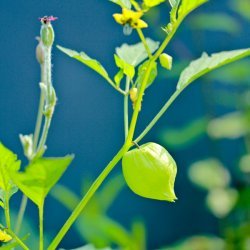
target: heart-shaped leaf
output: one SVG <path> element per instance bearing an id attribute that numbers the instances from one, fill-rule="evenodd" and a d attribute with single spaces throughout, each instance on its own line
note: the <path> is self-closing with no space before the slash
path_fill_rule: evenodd
<path id="1" fill-rule="evenodd" d="M 99 74 L 110 83 L 112 82 L 107 72 L 100 62 L 96 60 L 89 57 L 86 53 L 82 52 L 78 53 L 79 52 L 69 49 L 65 48 L 61 46 L 58 46 L 56 47 L 67 55 L 79 61 L 95 71 Z"/>
<path id="2" fill-rule="evenodd" d="M 135 70 L 134 66 L 128 63 L 115 54 L 114 56 L 116 65 L 117 65 L 117 67 L 121 69 L 124 75 L 128 76 L 130 79 L 134 79 L 133 78 L 135 74 Z M 119 81 L 120 80 L 116 81 L 118 83 Z"/>
<path id="3" fill-rule="evenodd" d="M 132 9 L 131 8 L 131 4 L 130 0 L 109 0 L 109 1 L 114 3 L 118 5 L 122 8 Z"/>
<path id="4" fill-rule="evenodd" d="M 7 195 L 9 199 L 13 194 L 17 192 L 17 187 L 12 180 L 11 176 L 10 175 L 11 172 L 15 172 L 19 170 L 21 162 L 17 160 L 17 156 L 11 151 L 5 147 L 1 142 L 0 144 L 0 198 L 4 203 L 5 199 L 6 194 Z"/>
<path id="5" fill-rule="evenodd" d="M 15 183 L 24 194 L 35 203 L 39 208 L 43 204 L 44 200 L 52 187 L 56 184 L 68 166 L 69 166 L 73 159 L 72 155 L 59 158 L 41 158 L 32 163 L 28 165 L 24 172 L 17 172 L 12 174 L 12 177 Z"/>
<path id="6" fill-rule="evenodd" d="M 167 0 L 143 0 L 143 3 L 147 6 L 145 7 L 151 8 L 160 4 L 166 1 Z"/>
<path id="7" fill-rule="evenodd" d="M 250 56 L 250 49 L 248 48 L 249 49 L 244 49 L 222 52 L 213 54 L 209 56 L 205 53 L 203 53 L 201 57 L 199 59 L 192 61 L 188 67 L 184 69 L 184 70 L 181 74 L 180 78 L 177 85 L 177 89 L 182 89 L 186 87 L 191 83 L 200 77 L 208 73 L 213 70 L 243 58 Z"/>
<path id="8" fill-rule="evenodd" d="M 146 59 L 148 58 L 148 54 L 142 42 L 132 45 L 124 44 L 120 47 L 116 48 L 116 54 L 123 60 L 127 63 L 136 67 L 138 65 Z M 151 53 L 153 53 L 157 50 L 159 46 L 159 42 L 153 41 L 152 39 L 148 38 L 146 38 L 146 41 Z"/>

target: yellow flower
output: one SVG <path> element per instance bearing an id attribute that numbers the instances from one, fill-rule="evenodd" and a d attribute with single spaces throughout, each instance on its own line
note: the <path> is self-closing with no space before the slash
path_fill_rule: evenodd
<path id="1" fill-rule="evenodd" d="M 12 240 L 12 237 L 9 235 L 4 231 L 0 229 L 0 242 L 8 242 Z"/>
<path id="2" fill-rule="evenodd" d="M 135 11 L 124 8 L 122 10 L 122 14 L 117 14 L 117 13 L 113 15 L 114 18 L 116 22 L 122 25 L 124 25 L 128 24 L 133 28 L 144 28 L 148 27 L 147 23 L 140 19 L 143 15 L 143 12 L 141 11 Z"/>

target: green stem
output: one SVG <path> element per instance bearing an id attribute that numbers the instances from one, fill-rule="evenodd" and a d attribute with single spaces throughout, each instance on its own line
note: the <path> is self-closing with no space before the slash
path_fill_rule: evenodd
<path id="1" fill-rule="evenodd" d="M 45 94 L 43 90 L 41 88 L 40 97 L 39 106 L 38 111 L 36 124 L 35 128 L 33 144 L 33 152 L 36 152 L 38 141 L 41 129 L 43 116 L 43 112 L 45 99 Z"/>
<path id="2" fill-rule="evenodd" d="M 132 143 L 135 130 L 137 121 L 141 108 L 143 96 L 145 91 L 148 79 L 150 75 L 151 69 L 153 65 L 153 63 L 152 59 L 150 59 L 148 64 L 147 69 L 144 76 L 141 86 L 139 90 L 138 97 L 135 106 L 131 121 L 128 134 L 126 143 L 131 146 L 130 144 Z"/>
<path id="3" fill-rule="evenodd" d="M 144 130 L 134 141 L 137 143 L 141 140 L 143 139 L 143 138 L 152 128 L 163 115 L 180 94 L 183 91 L 176 90 L 174 93 L 161 109 L 153 119 Z"/>
<path id="4" fill-rule="evenodd" d="M 129 127 L 128 110 L 128 103 L 129 93 L 130 83 L 130 79 L 127 75 L 126 82 L 125 92 L 127 93 L 124 97 L 124 128 L 125 140 L 126 140 L 128 133 Z"/>
<path id="5" fill-rule="evenodd" d="M 22 198 L 21 204 L 19 210 L 17 218 L 17 221 L 15 226 L 15 230 L 16 234 L 18 234 L 20 230 L 21 226 L 24 216 L 27 204 L 28 199 L 27 196 L 23 195 Z"/>
<path id="6" fill-rule="evenodd" d="M 42 155 L 44 151 L 47 138 L 52 118 L 51 116 L 46 116 L 45 119 L 44 125 L 42 133 L 39 144 L 37 150 L 37 155 L 39 158 L 41 154 Z"/>
<path id="7" fill-rule="evenodd" d="M 44 240 L 43 225 L 43 219 L 44 207 L 44 203 L 43 203 L 38 207 L 39 213 L 39 250 L 43 250 L 44 248 Z"/>
<path id="8" fill-rule="evenodd" d="M 72 213 L 61 229 L 48 248 L 48 250 L 55 250 L 58 245 L 61 241 L 69 229 L 78 217 L 82 212 L 82 211 L 85 207 L 89 201 L 106 178 L 116 165 L 122 158 L 124 154 L 128 151 L 129 147 L 125 146 L 124 145 L 121 149 L 98 177 L 92 185 L 86 194 Z"/>
<path id="9" fill-rule="evenodd" d="M 171 39 L 176 31 L 179 25 L 179 24 L 174 27 L 172 31 L 164 41 L 158 50 L 152 58 L 150 58 L 139 92 L 130 124 L 128 134 L 126 141 L 124 145 L 111 161 L 97 178 L 90 188 L 86 194 L 72 213 L 61 229 L 56 236 L 48 248 L 48 250 L 55 250 L 69 229 L 81 213 L 89 201 L 101 185 L 106 178 L 116 165 L 122 158 L 125 153 L 134 145 L 132 143 L 137 121 L 138 117 L 141 107 L 143 97 L 146 87 L 148 79 L 150 75 L 151 69 L 153 65 L 153 62 L 157 60 L 159 56 L 168 44 Z"/>
<path id="10" fill-rule="evenodd" d="M 29 250 L 29 247 L 15 234 L 12 230 L 8 229 L 6 229 L 6 231 L 10 236 L 11 234 L 12 238 L 14 238 L 19 245 L 25 250 Z"/>
<path id="11" fill-rule="evenodd" d="M 8 229 L 11 229 L 11 222 L 10 215 L 9 200 L 9 196 L 7 192 L 5 192 L 4 211 L 5 215 L 6 225 Z"/>
<path id="12" fill-rule="evenodd" d="M 167 46 L 172 39 L 180 25 L 183 19 L 184 18 L 181 18 L 173 25 L 172 30 L 167 36 L 159 48 L 153 56 L 152 60 L 157 60 L 159 56 L 160 56 Z"/>
<path id="13" fill-rule="evenodd" d="M 116 90 L 120 93 L 125 96 L 126 94 L 126 92 L 117 86 L 116 85 L 110 78 L 109 80 L 107 80 L 110 85 Z"/>
<path id="14" fill-rule="evenodd" d="M 148 54 L 149 58 L 152 58 L 152 55 L 149 47 L 146 40 L 144 35 L 141 29 L 139 28 L 136 29 L 139 36 Z"/>

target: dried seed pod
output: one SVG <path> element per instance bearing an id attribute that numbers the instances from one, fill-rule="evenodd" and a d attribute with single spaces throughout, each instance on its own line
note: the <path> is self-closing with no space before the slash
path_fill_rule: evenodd
<path id="1" fill-rule="evenodd" d="M 175 179 L 177 172 L 177 168 L 176 164 L 174 160 L 167 150 L 160 145 L 155 143 L 148 143 L 143 145 L 139 148 L 131 150 L 124 155 L 122 162 L 123 173 L 126 181 L 131 190 L 142 197 L 173 202 L 177 199 L 175 195 L 174 189 L 174 185 Z"/>

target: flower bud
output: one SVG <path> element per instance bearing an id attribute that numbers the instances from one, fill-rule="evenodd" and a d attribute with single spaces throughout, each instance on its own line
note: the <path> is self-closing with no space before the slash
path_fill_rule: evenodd
<path id="1" fill-rule="evenodd" d="M 4 231 L 5 230 L 0 229 L 0 242 L 6 242 L 4 243 L 11 241 L 12 239 L 12 237 Z"/>
<path id="2" fill-rule="evenodd" d="M 44 46 L 47 47 L 51 47 L 53 45 L 54 39 L 54 32 L 53 28 L 51 24 L 51 21 L 53 21 L 57 19 L 56 17 L 50 16 L 45 16 L 42 18 L 40 18 L 40 20 L 42 24 L 40 32 L 41 40 Z"/>
<path id="3" fill-rule="evenodd" d="M 131 88 L 129 92 L 130 96 L 130 98 L 133 103 L 137 101 L 138 95 L 138 89 L 134 87 L 132 88 Z"/>
<path id="4" fill-rule="evenodd" d="M 36 48 L 36 58 L 39 64 L 42 64 L 40 65 L 44 64 L 44 60 L 45 56 L 44 55 L 44 51 L 40 37 L 35 38 L 39 41 L 39 42 Z"/>
<path id="5" fill-rule="evenodd" d="M 159 58 L 160 62 L 160 63 L 162 67 L 167 69 L 170 70 L 172 69 L 172 64 L 173 58 L 169 55 L 165 53 L 164 53 L 162 54 L 161 54 Z"/>
<path id="6" fill-rule="evenodd" d="M 131 150 L 124 155 L 122 162 L 123 173 L 126 181 L 131 190 L 142 197 L 159 200 L 164 200 L 168 201 L 173 202 L 177 199 L 175 195 L 174 188 L 174 184 L 177 171 L 177 167 L 175 162 L 171 155 L 161 145 L 154 143 L 147 143 L 136 149 Z"/>
<path id="7" fill-rule="evenodd" d="M 19 135 L 21 143 L 23 147 L 24 154 L 28 159 L 32 159 L 33 153 L 33 136 L 32 134 L 28 135 L 23 135 L 21 134 Z"/>

